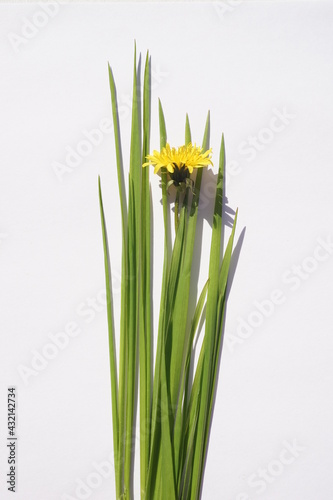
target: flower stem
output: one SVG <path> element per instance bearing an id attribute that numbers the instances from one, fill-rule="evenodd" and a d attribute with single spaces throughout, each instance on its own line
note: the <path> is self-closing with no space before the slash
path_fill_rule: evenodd
<path id="1" fill-rule="evenodd" d="M 175 232 L 177 233 L 179 222 L 179 191 L 177 188 L 175 203 L 174 212 L 175 210 Z"/>

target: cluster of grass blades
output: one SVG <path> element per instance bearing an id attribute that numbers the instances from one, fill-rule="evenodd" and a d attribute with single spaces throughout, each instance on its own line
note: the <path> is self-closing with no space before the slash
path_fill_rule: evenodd
<path id="1" fill-rule="evenodd" d="M 152 365 L 152 330 L 151 313 L 152 303 L 151 276 L 151 208 L 149 168 L 141 168 L 149 152 L 150 122 L 150 59 L 147 53 L 144 71 L 143 97 L 138 84 L 138 69 L 135 49 L 130 157 L 127 196 L 125 186 L 115 85 L 111 67 L 109 73 L 122 225 L 122 268 L 119 360 L 117 364 L 111 285 L 111 269 L 108 248 L 108 242 L 100 179 L 99 194 L 105 266 L 111 383 L 116 499 L 133 499 L 133 474 L 134 412 L 137 386 L 139 391 L 140 443 L 140 498 L 148 500 L 193 500 L 200 499 L 218 367 L 227 294 L 227 284 L 237 216 L 236 212 L 231 234 L 222 259 L 222 208 L 225 159 L 223 135 L 221 144 L 212 227 L 209 274 L 194 310 L 190 307 L 191 275 L 203 170 L 198 168 L 193 189 L 187 188 L 177 215 L 175 241 L 170 241 L 170 208 L 168 198 L 168 174 L 166 168 L 161 168 L 161 178 L 164 230 L 164 250 L 162 283 L 155 363 Z M 205 329 L 199 358 L 192 377 L 191 370 L 194 353 L 193 344 L 205 309 Z M 160 147 L 166 146 L 166 128 L 162 107 L 159 101 Z M 209 117 L 208 113 L 202 145 L 204 152 L 209 148 Z M 190 123 L 186 116 L 185 133 L 185 145 L 191 142 Z M 139 362 L 139 375 L 135 368 Z"/>

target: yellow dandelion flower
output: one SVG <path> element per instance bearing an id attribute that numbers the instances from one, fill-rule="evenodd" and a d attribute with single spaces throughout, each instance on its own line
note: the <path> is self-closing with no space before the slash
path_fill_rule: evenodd
<path id="1" fill-rule="evenodd" d="M 188 178 L 193 171 L 194 168 L 200 168 L 212 165 L 211 156 L 212 149 L 210 149 L 204 152 L 202 147 L 198 147 L 189 143 L 188 145 L 177 148 L 171 148 L 168 143 L 160 152 L 154 150 L 153 155 L 149 155 L 146 157 L 148 161 L 143 164 L 143 168 L 149 165 L 154 165 L 154 173 L 157 173 L 162 167 L 166 168 L 175 186 L 178 186 Z"/>

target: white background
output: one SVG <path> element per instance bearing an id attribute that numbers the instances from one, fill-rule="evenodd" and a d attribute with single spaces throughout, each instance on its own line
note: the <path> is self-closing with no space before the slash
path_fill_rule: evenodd
<path id="1" fill-rule="evenodd" d="M 13 498 L 7 490 L 6 409 L 7 386 L 16 385 L 18 396 L 18 461 L 17 500 L 78 500 L 78 485 L 94 479 L 95 464 L 109 460 L 112 448 L 106 312 L 101 300 L 104 286 L 103 260 L 96 178 L 101 175 L 111 244 L 116 319 L 119 315 L 120 222 L 112 128 L 69 173 L 55 175 L 56 162 L 66 165 L 67 152 L 78 149 L 85 136 L 111 117 L 107 61 L 113 66 L 118 91 L 125 165 L 129 154 L 130 106 L 134 38 L 143 57 L 148 48 L 152 59 L 152 148 L 158 148 L 157 97 L 163 102 L 170 142 L 177 146 L 183 143 L 185 112 L 189 113 L 194 141 L 201 142 L 207 109 L 211 110 L 211 144 L 217 164 L 221 131 L 225 134 L 228 166 L 227 195 L 230 212 L 239 207 L 237 238 L 244 237 L 228 306 L 226 332 L 202 498 L 206 500 L 326 500 L 333 497 L 332 458 L 333 253 L 322 244 L 333 238 L 332 184 L 333 68 L 332 38 L 333 6 L 328 2 L 227 2 L 196 4 L 56 4 L 46 16 L 40 4 L 0 5 L 1 113 L 0 253 L 1 285 L 0 498 Z M 33 358 L 51 342 L 49 335 L 64 331 L 74 321 L 80 332 L 41 369 L 22 377 L 22 366 L 32 369 Z M 163 243 L 159 185 L 156 177 L 151 180 L 154 202 L 155 273 L 154 306 L 159 309 L 159 283 Z M 113 477 L 109 477 L 85 495 L 93 500 L 115 499 Z M 210 241 L 210 226 L 203 220 L 201 284 L 205 278 Z M 207 206 L 202 209 L 205 218 L 212 201 L 208 175 L 204 193 Z M 284 121 L 272 119 L 278 113 L 285 115 Z M 278 305 L 271 302 L 272 294 L 280 299 Z M 293 455 L 284 449 L 297 445 Z M 265 305 L 266 317 L 258 310 Z"/>

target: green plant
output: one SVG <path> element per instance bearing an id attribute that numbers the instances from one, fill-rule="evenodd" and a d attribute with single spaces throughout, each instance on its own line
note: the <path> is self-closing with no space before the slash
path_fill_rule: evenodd
<path id="1" fill-rule="evenodd" d="M 150 59 L 147 53 L 144 72 L 143 100 L 137 82 L 137 64 L 135 50 L 134 65 L 131 143 L 127 201 L 124 181 L 114 78 L 110 66 L 109 73 L 122 225 L 122 273 L 119 368 L 117 367 L 111 284 L 111 271 L 100 179 L 99 195 L 104 249 L 110 358 L 114 455 L 117 499 L 132 499 L 132 472 L 134 406 L 137 377 L 136 364 L 139 360 L 140 448 L 140 465 L 141 497 L 148 500 L 199 499 L 201 490 L 220 352 L 227 293 L 227 284 L 237 217 L 236 213 L 231 234 L 222 259 L 222 214 L 225 159 L 224 140 L 222 135 L 216 187 L 208 278 L 193 311 L 189 305 L 191 289 L 191 274 L 203 169 L 211 163 L 211 151 L 209 147 L 209 112 L 207 117 L 202 147 L 192 146 L 190 126 L 187 116 L 185 127 L 185 146 L 172 150 L 167 143 L 164 114 L 159 101 L 160 151 L 149 156 L 150 118 Z M 157 342 L 154 370 L 152 364 L 152 330 L 151 313 L 152 303 L 151 274 L 151 207 L 148 163 L 152 163 L 161 174 L 164 229 L 164 248 L 162 284 Z M 193 360 L 193 344 L 206 305 L 204 338 L 193 378 L 189 374 Z M 172 183 L 176 189 L 174 241 L 170 241 L 170 207 L 167 190 Z M 196 175 L 191 178 L 195 167 Z"/>

